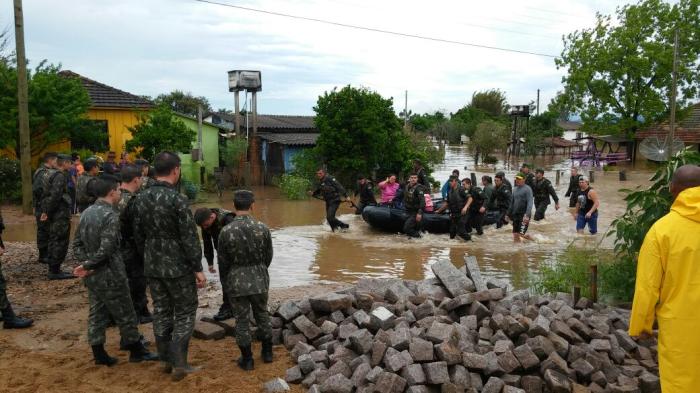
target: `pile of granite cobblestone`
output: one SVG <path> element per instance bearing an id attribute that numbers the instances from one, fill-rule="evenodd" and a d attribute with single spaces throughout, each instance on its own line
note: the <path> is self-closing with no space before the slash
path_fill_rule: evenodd
<path id="1" fill-rule="evenodd" d="M 525 291 L 507 292 L 507 286 L 496 280 L 483 280 L 478 270 L 468 263 L 459 270 L 449 261 L 439 261 L 431 266 L 436 277 L 420 281 L 408 281 L 397 279 L 360 279 L 353 288 L 297 301 L 284 301 L 276 310 L 272 321 L 275 341 L 285 345 L 296 365 L 287 370 L 285 380 L 270 381 L 263 390 L 270 392 L 285 390 L 286 383 L 299 384 L 313 393 L 428 392 L 553 392 L 660 392 L 656 339 L 634 341 L 627 333 L 629 313 L 581 298 L 575 303 L 570 295 L 562 293 L 550 296 L 534 296 Z"/>

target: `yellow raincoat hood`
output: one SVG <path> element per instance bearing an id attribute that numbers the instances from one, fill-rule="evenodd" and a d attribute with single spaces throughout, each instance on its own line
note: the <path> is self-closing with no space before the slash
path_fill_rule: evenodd
<path id="1" fill-rule="evenodd" d="M 647 234 L 639 254 L 635 292 L 629 330 L 630 336 L 637 336 L 644 332 L 651 332 L 654 320 L 657 320 L 659 329 L 658 356 L 662 389 L 663 393 L 700 392 L 700 337 L 697 333 L 700 323 L 700 186 L 687 189 L 680 193 L 674 202 L 669 213 L 654 224 Z"/>
<path id="2" fill-rule="evenodd" d="M 679 194 L 672 206 L 671 210 L 676 212 L 682 216 L 690 219 L 696 222 L 700 222 L 700 187 L 693 187 L 685 190 Z"/>

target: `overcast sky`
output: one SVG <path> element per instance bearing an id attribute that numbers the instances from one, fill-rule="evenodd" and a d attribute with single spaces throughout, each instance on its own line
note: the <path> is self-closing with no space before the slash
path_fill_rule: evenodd
<path id="1" fill-rule="evenodd" d="M 178 89 L 207 97 L 214 108 L 233 108 L 233 94 L 227 90 L 227 70 L 249 69 L 262 71 L 263 89 L 258 99 L 258 113 L 310 115 L 319 95 L 337 86 L 364 86 L 394 99 L 396 112 L 404 107 L 404 91 L 408 89 L 408 107 L 414 112 L 455 111 L 466 104 L 474 91 L 492 88 L 505 90 L 510 104 L 523 104 L 535 99 L 537 89 L 541 88 L 541 105 L 543 109 L 561 86 L 562 70 L 557 70 L 552 58 L 471 47 L 377 33 L 264 14 L 189 0 L 24 0 L 26 50 L 32 66 L 45 59 L 90 78 L 135 94 L 152 96 Z M 523 1 L 385 1 L 217 0 L 218 2 L 373 28 L 489 46 L 558 55 L 562 48 L 561 34 L 593 26 L 596 12 L 609 14 L 626 1 L 541 0 Z M 0 24 L 12 29 L 12 1 L 2 1 Z"/>

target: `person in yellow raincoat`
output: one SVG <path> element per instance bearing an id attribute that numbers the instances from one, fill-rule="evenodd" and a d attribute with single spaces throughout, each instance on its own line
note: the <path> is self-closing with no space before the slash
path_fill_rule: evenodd
<path id="1" fill-rule="evenodd" d="M 677 169 L 673 176 L 670 190 L 675 198 L 670 212 L 654 224 L 646 235 L 639 256 L 634 299 L 629 331 L 631 337 L 651 335 L 655 316 L 658 322 L 658 351 L 661 385 L 663 393 L 700 392 L 700 286 L 700 166 L 686 165 Z"/>

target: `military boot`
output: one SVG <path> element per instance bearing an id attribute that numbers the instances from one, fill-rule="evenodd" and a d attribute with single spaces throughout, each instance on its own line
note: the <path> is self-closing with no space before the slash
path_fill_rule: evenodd
<path id="1" fill-rule="evenodd" d="M 161 362 L 162 370 L 165 373 L 172 373 L 172 365 L 169 358 L 169 348 L 171 340 L 168 338 L 160 336 L 155 336 L 156 344 L 157 349 L 159 358 Z"/>
<path id="2" fill-rule="evenodd" d="M 48 278 L 50 280 L 59 280 L 72 279 L 77 278 L 71 273 L 63 272 L 60 268 L 60 264 L 56 265 L 56 264 L 52 265 L 49 265 Z"/>
<path id="3" fill-rule="evenodd" d="M 126 346 L 130 353 L 129 362 L 135 363 L 143 361 L 155 361 L 159 360 L 158 355 L 153 353 L 149 352 L 140 340 Z"/>
<path id="4" fill-rule="evenodd" d="M 273 361 L 273 347 L 271 339 L 267 339 L 262 341 L 261 357 L 262 357 L 264 363 L 272 363 Z"/>
<path id="5" fill-rule="evenodd" d="M 182 380 L 188 374 L 199 371 L 199 368 L 193 367 L 188 364 L 187 359 L 188 355 L 189 337 L 186 337 L 177 341 L 173 340 L 169 346 L 169 356 L 171 364 L 173 368 L 171 379 L 176 382 Z"/>
<path id="6" fill-rule="evenodd" d="M 212 317 L 216 321 L 223 321 L 229 319 L 233 317 L 232 311 L 229 305 L 225 303 L 223 304 L 222 304 L 217 314 Z"/>
<path id="7" fill-rule="evenodd" d="M 129 350 L 129 346 L 123 338 L 121 339 L 120 340 L 120 350 L 125 351 Z M 150 343 L 142 334 L 139 337 L 139 342 L 145 347 L 146 347 L 151 344 Z"/>
<path id="8" fill-rule="evenodd" d="M 244 370 L 249 371 L 254 369 L 254 362 L 252 354 L 251 346 L 249 345 L 244 347 L 239 345 L 239 349 L 241 353 L 241 357 L 236 361 L 239 367 Z"/>
<path id="9" fill-rule="evenodd" d="M 105 350 L 103 345 L 102 344 L 98 345 L 93 345 L 91 346 L 94 357 L 94 361 L 96 365 L 105 365 L 109 367 L 114 366 L 118 362 L 117 358 L 110 357 Z"/>
<path id="10" fill-rule="evenodd" d="M 33 320 L 28 318 L 23 318 L 16 316 L 10 304 L 5 309 L 1 310 L 2 314 L 3 325 L 4 329 L 19 329 L 31 327 L 33 323 Z"/>
<path id="11" fill-rule="evenodd" d="M 140 325 L 141 324 L 145 324 L 152 323 L 153 321 L 153 317 L 147 306 L 144 306 L 142 310 L 140 311 L 138 317 Z"/>

